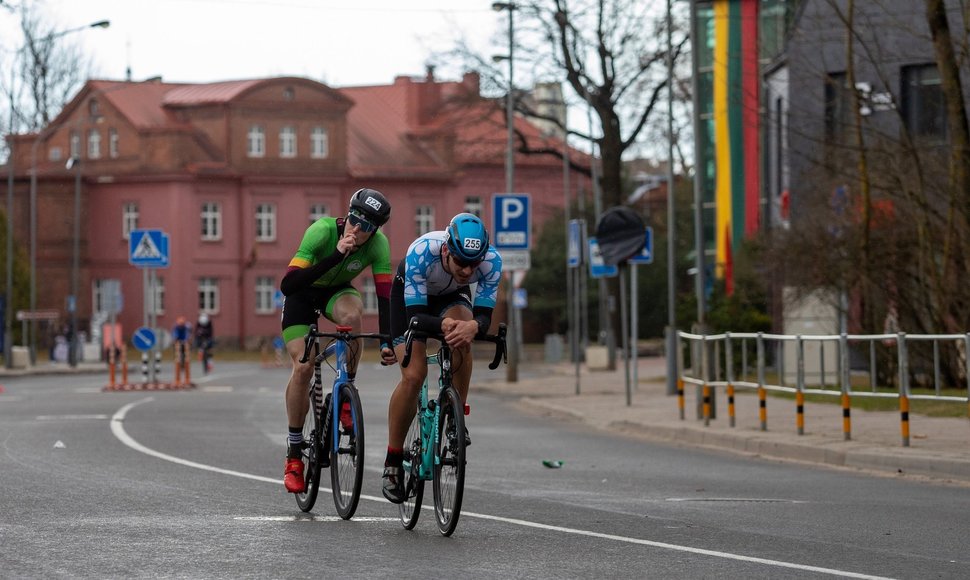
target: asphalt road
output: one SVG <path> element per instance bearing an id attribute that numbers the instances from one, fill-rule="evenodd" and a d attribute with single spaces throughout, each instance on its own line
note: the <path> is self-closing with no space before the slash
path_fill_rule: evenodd
<path id="1" fill-rule="evenodd" d="M 433 513 L 426 510 L 414 531 L 401 528 L 396 507 L 380 497 L 380 473 L 386 442 L 386 403 L 397 376 L 396 369 L 362 368 L 359 379 L 365 412 L 367 450 L 364 495 L 353 522 L 337 519 L 328 491 L 323 489 L 312 514 L 301 513 L 281 484 L 285 425 L 281 394 L 287 372 L 244 363 L 218 363 L 214 374 L 199 380 L 196 390 L 176 392 L 101 392 L 105 378 L 95 375 L 6 378 L 0 403 L 0 578 L 105 577 L 276 578 L 296 576 L 421 578 L 446 576 L 518 578 L 877 577 L 970 578 L 970 558 L 966 551 L 970 488 L 889 479 L 668 446 L 593 431 L 576 423 L 520 414 L 510 398 L 474 393 L 468 420 L 472 436 L 463 513 L 455 535 L 444 539 L 436 531 Z M 544 458 L 564 461 L 560 469 L 543 467 Z"/>

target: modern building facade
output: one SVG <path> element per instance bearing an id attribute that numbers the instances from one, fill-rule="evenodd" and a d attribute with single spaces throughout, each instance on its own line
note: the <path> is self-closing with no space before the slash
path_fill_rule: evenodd
<path id="1" fill-rule="evenodd" d="M 157 79 L 141 82 L 90 80 L 41 134 L 15 136 L 15 238 L 20 245 L 30 243 L 30 173 L 36 173 L 36 309 L 66 310 L 65 298 L 72 294 L 73 225 L 79 219 L 80 285 L 77 299 L 79 328 L 96 327 L 116 309 L 126 335 L 145 322 L 145 312 L 154 309 L 160 328 L 171 328 L 177 315 L 193 320 L 201 311 L 210 314 L 221 342 L 253 347 L 279 333 L 278 283 L 307 226 L 322 215 L 344 216 L 350 196 L 361 186 L 382 190 L 392 202 L 392 219 L 383 229 L 390 239 L 394 266 L 417 235 L 445 227 L 451 216 L 464 210 L 479 214 L 491 227 L 493 196 L 505 190 L 506 127 L 502 107 L 479 95 L 478 76 L 470 73 L 454 83 L 435 80 L 430 70 L 425 78 L 397 77 L 391 85 L 335 89 L 310 79 L 287 77 L 195 84 L 167 83 Z M 531 194 L 535 228 L 563 204 L 563 168 L 556 157 L 516 156 L 516 190 Z M 169 266 L 155 270 L 154 298 L 145 296 L 145 271 L 129 264 L 129 232 L 142 229 L 162 229 L 169 237 Z M 356 279 L 365 298 L 367 329 L 377 330 L 373 282 L 369 273 Z M 523 119 L 515 119 L 517 132 L 562 147 Z M 116 306 L 104 293 L 120 283 L 122 299 Z M 573 188 L 589 187 L 583 175 L 572 175 Z M 81 214 L 74 216 L 73 199 L 80 194 Z"/>

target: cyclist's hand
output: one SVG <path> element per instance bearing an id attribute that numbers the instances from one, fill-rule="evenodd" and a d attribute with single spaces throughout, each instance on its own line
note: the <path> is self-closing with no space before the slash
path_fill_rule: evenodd
<path id="1" fill-rule="evenodd" d="M 397 363 L 398 361 L 394 350 L 388 347 L 386 347 L 381 350 L 381 365 L 389 366 Z"/>
<path id="2" fill-rule="evenodd" d="M 467 321 L 454 320 L 446 318 L 442 325 L 442 329 L 445 340 L 450 347 L 455 348 L 460 348 L 471 344 L 478 331 L 478 324 L 475 320 Z M 446 325 L 445 321 L 450 321 L 454 323 Z"/>
<path id="3" fill-rule="evenodd" d="M 343 236 L 337 243 L 337 250 L 345 256 L 352 252 L 356 247 L 356 241 L 354 233 L 346 230 Z"/>

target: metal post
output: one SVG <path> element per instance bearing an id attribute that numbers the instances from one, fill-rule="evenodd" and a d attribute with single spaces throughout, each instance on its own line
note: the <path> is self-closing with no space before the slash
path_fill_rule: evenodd
<path id="1" fill-rule="evenodd" d="M 694 223 L 695 245 L 695 265 L 696 269 L 695 288 L 697 303 L 697 319 L 702 333 L 707 332 L 704 328 L 705 323 L 704 268 L 703 224 L 703 199 L 701 183 L 701 171 L 695 171 L 694 182 Z M 693 93 L 693 119 L 694 135 L 701 135 L 701 130 L 698 87 L 699 88 L 698 74 L 699 50 L 692 50 L 693 70 L 696 73 L 692 75 Z M 697 2 L 690 2 L 690 35 L 692 42 L 692 46 L 697 46 Z M 694 139 L 695 159 L 700 159 L 700 139 Z"/>
<path id="2" fill-rule="evenodd" d="M 632 384 L 634 389 L 638 389 L 639 382 L 638 373 L 638 297 L 638 280 L 637 265 L 631 262 L 630 267 L 630 325 L 631 329 L 630 334 L 630 359 L 632 362 Z"/>
<path id="3" fill-rule="evenodd" d="M 75 175 L 74 208 L 73 241 L 72 272 L 72 291 L 70 317 L 70 323 L 72 332 L 69 346 L 70 350 L 68 359 L 70 366 L 76 367 L 78 363 L 78 335 L 77 312 L 78 304 L 79 280 L 81 201 L 81 164 L 79 158 L 72 158 L 72 162 L 76 170 Z"/>
<path id="4" fill-rule="evenodd" d="M 628 269 L 626 264 L 624 263 L 619 265 L 619 275 L 621 322 L 621 347 L 624 357 L 626 397 L 626 406 L 632 406 L 630 364 L 631 360 L 627 330 L 626 283 L 625 278 Z"/>
<path id="5" fill-rule="evenodd" d="M 668 166 L 667 183 L 667 283 L 668 331 L 666 336 L 667 370 L 667 395 L 677 395 L 677 369 L 674 354 L 676 350 L 676 281 L 675 236 L 675 201 L 673 173 L 673 66 L 671 0 L 667 0 L 666 6 L 667 28 L 667 74 L 668 78 L 667 93 Z"/>
<path id="6" fill-rule="evenodd" d="M 11 106 L 8 136 L 8 181 L 6 214 L 6 292 L 4 348 L 4 359 L 6 368 L 12 368 L 13 308 L 14 310 L 13 289 L 13 233 L 14 222 L 13 218 L 14 180 L 14 141 L 12 137 L 14 128 L 13 119 L 13 101 L 11 100 Z M 11 92 L 13 87 L 13 72 L 16 67 L 11 65 Z"/>
<path id="7" fill-rule="evenodd" d="M 507 133 L 506 156 L 506 193 L 514 193 L 514 128 L 513 124 L 514 88 L 514 20 L 513 15 L 516 8 L 515 4 L 510 2 L 497 2 L 492 5 L 494 10 L 507 10 L 509 14 L 508 30 L 509 38 L 508 70 L 508 90 L 506 98 L 506 115 Z M 519 342 L 519 336 L 514 298 L 513 277 L 510 271 L 508 278 L 509 284 L 506 299 L 507 319 L 510 326 L 507 336 L 511 344 L 508 345 L 508 360 L 506 378 L 507 382 L 517 382 L 518 378 Z"/>

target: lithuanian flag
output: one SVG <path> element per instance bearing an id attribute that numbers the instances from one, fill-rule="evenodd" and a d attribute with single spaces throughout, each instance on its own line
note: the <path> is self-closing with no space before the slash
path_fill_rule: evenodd
<path id="1" fill-rule="evenodd" d="M 727 294 L 733 293 L 733 274 L 732 253 L 744 237 L 753 235 L 758 229 L 760 219 L 759 194 L 760 188 L 759 165 L 760 154 L 759 125 L 758 0 L 713 0 L 714 22 L 714 60 L 713 82 L 714 148 L 716 175 L 715 189 L 717 277 L 725 279 Z"/>

